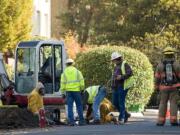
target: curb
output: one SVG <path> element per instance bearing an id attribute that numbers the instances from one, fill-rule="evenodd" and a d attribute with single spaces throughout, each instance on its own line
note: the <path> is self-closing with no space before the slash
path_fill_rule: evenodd
<path id="1" fill-rule="evenodd" d="M 144 117 L 143 113 L 141 112 L 129 112 L 131 115 L 131 117 L 140 117 L 140 118 Z M 110 113 L 117 117 L 119 116 L 119 112 L 112 112 Z"/>
<path id="2" fill-rule="evenodd" d="M 158 113 L 158 109 L 145 109 L 145 113 L 146 112 Z"/>
<path id="3" fill-rule="evenodd" d="M 140 118 L 144 117 L 143 113 L 141 112 L 130 112 L 132 118 L 133 117 L 140 117 Z"/>

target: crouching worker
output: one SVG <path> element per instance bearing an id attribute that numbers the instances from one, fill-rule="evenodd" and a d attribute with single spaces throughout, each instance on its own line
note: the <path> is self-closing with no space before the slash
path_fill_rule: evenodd
<path id="1" fill-rule="evenodd" d="M 109 123 L 114 122 L 114 124 L 118 124 L 118 120 L 116 118 L 111 112 L 114 112 L 115 110 L 115 109 L 112 103 L 106 98 L 103 98 L 105 99 L 101 102 L 100 106 L 100 110 L 101 122 L 104 123 Z"/>
<path id="2" fill-rule="evenodd" d="M 83 102 L 84 106 L 87 105 L 88 105 L 88 107 L 86 117 L 87 122 L 89 122 L 90 116 L 91 118 L 91 113 L 93 113 L 93 119 L 94 119 L 93 123 L 95 124 L 99 124 L 101 123 L 100 120 L 100 110 L 99 112 L 100 105 L 103 99 L 105 98 L 106 94 L 106 88 L 103 86 L 97 85 L 99 86 L 91 86 L 86 89 L 83 94 Z"/>
<path id="3" fill-rule="evenodd" d="M 106 123 L 111 123 L 113 122 L 115 124 L 119 124 L 118 120 L 117 119 L 114 115 L 113 112 L 116 112 L 116 109 L 111 102 L 112 101 L 110 101 L 106 98 L 104 98 L 100 105 L 100 113 L 101 123 L 105 124 Z M 131 114 L 129 114 L 126 110 L 125 115 L 125 119 L 127 123 L 128 119 L 129 118 Z M 88 115 L 87 119 L 91 120 L 89 119 L 91 119 L 90 114 L 92 113 L 92 109 L 89 109 L 88 107 Z"/>
<path id="4" fill-rule="evenodd" d="M 45 114 L 43 100 L 44 90 L 45 92 L 44 87 L 44 86 L 41 82 L 37 82 L 39 83 L 37 84 L 35 89 L 29 94 L 31 95 L 28 95 L 28 110 L 31 112 L 36 116 L 38 116 L 39 119 L 39 123 L 41 127 L 44 127 L 46 122 L 45 118 Z"/>

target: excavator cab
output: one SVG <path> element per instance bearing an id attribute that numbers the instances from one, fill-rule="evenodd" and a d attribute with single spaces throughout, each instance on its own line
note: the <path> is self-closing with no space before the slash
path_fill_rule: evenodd
<path id="1" fill-rule="evenodd" d="M 65 67 L 65 63 L 66 55 L 65 50 L 64 43 L 60 41 L 28 41 L 26 42 L 20 42 L 17 47 L 16 49 L 15 60 L 15 75 L 14 79 L 15 88 L 14 90 L 16 94 L 17 103 L 20 104 L 24 104 L 25 99 L 24 101 L 23 95 L 27 95 L 28 94 L 34 89 L 36 85 L 39 81 L 43 83 L 45 87 L 45 91 L 44 102 L 48 104 L 55 104 L 57 103 L 52 100 L 58 98 L 56 101 L 58 101 L 59 97 L 60 83 L 60 77 Z"/>

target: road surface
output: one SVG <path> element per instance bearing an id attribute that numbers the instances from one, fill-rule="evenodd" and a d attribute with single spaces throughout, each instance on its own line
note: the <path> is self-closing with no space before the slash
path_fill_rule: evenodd
<path id="1" fill-rule="evenodd" d="M 0 130 L 0 134 L 7 135 L 11 134 L 14 135 L 24 135 L 22 134 L 31 135 L 180 135 L 180 126 L 176 127 L 174 127 L 170 126 L 169 122 L 163 127 L 158 127 L 154 124 L 156 124 L 156 120 L 157 114 L 154 112 L 147 111 L 143 117 L 141 116 L 135 117 L 137 116 L 133 116 L 127 124 L 123 125 L 115 125 L 111 124 L 101 125 L 95 125 L 77 126 L 73 127 L 63 126 L 59 126 L 42 129 L 37 128 L 35 129 L 21 129 L 10 131 L 4 131 Z"/>

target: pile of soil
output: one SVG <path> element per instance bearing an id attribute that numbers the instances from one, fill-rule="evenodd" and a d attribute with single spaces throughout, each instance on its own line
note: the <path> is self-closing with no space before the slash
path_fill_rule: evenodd
<path id="1" fill-rule="evenodd" d="M 26 109 L 18 108 L 14 107 L 10 108 L 6 107 L 7 108 L 0 108 L 0 129 L 5 129 L 22 128 L 27 128 L 31 127 L 31 128 L 35 127 L 39 127 L 38 117 L 35 116 L 30 112 Z"/>

